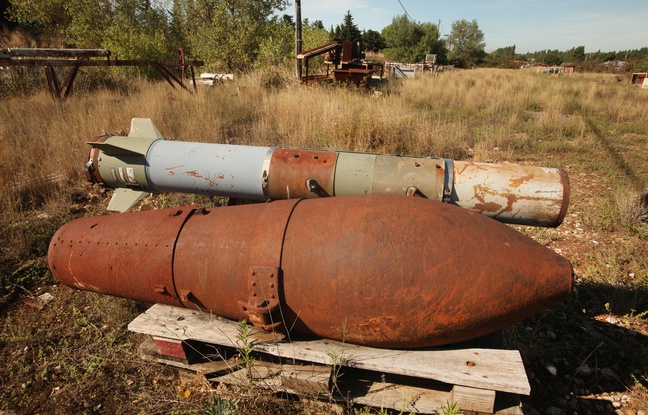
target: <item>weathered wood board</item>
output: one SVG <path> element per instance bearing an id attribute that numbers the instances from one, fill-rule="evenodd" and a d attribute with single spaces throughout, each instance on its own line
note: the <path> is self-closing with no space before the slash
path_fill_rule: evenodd
<path id="1" fill-rule="evenodd" d="M 530 387 L 519 352 L 515 350 L 477 349 L 441 349 L 407 350 L 381 349 L 354 345 L 328 340 L 281 342 L 275 341 L 282 337 L 255 330 L 252 336 L 254 341 L 253 350 L 276 356 L 327 365 L 339 365 L 387 373 L 430 379 L 454 385 L 526 395 L 530 394 Z M 173 339 L 186 340 L 191 339 L 238 348 L 242 345 L 238 339 L 237 323 L 232 321 L 198 311 L 162 305 L 155 305 L 130 323 L 128 327 L 131 331 Z"/>
<path id="2" fill-rule="evenodd" d="M 255 358 L 252 368 L 242 368 L 244 361 L 235 357 L 204 363 L 192 363 L 178 358 L 177 343 L 199 342 L 233 350 L 242 347 L 238 329 L 238 323 L 199 311 L 160 305 L 155 305 L 132 321 L 128 328 L 132 331 L 149 335 L 156 340 L 157 350 L 152 341 L 148 342 L 148 359 L 180 368 L 210 374 L 208 380 L 221 383 L 250 385 L 275 391 L 314 396 L 332 401 L 343 399 L 353 403 L 416 413 L 434 413 L 449 402 L 458 403 L 462 410 L 481 413 L 519 414 L 519 403 L 495 407 L 499 394 L 514 396 L 530 393 L 528 380 L 518 351 L 475 348 L 409 350 L 378 349 L 325 340 L 298 341 L 286 342 L 282 334 L 266 333 L 252 328 L 248 341 L 255 353 L 266 358 Z M 336 382 L 336 376 L 340 376 L 341 382 Z"/>

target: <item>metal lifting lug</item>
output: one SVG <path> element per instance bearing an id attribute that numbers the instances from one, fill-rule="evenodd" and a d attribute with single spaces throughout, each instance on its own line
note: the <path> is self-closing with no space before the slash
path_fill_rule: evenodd
<path id="1" fill-rule="evenodd" d="M 306 187 L 308 191 L 313 193 L 321 197 L 330 197 L 330 196 L 326 191 L 319 183 L 316 178 L 309 178 L 306 182 Z"/>
<path id="2" fill-rule="evenodd" d="M 413 186 L 410 187 L 406 189 L 406 196 L 411 197 L 422 197 L 423 195 L 417 187 Z"/>
<path id="3" fill-rule="evenodd" d="M 248 287 L 250 295 L 247 302 L 239 301 L 238 303 L 250 323 L 257 328 L 267 331 L 272 331 L 280 327 L 282 324 L 279 311 L 279 268 L 263 266 L 254 266 L 250 267 Z"/>
<path id="4" fill-rule="evenodd" d="M 166 295 L 170 295 L 165 285 L 160 284 L 156 284 L 155 287 L 155 292 L 159 294 Z"/>

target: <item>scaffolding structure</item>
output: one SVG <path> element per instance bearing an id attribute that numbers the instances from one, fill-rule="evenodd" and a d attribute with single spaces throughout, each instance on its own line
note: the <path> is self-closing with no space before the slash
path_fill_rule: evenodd
<path id="1" fill-rule="evenodd" d="M 50 93 L 56 100 L 64 100 L 71 94 L 76 77 L 81 67 L 143 67 L 147 66 L 156 68 L 171 86 L 176 90 L 176 85 L 191 93 L 184 81 L 187 70 L 189 70 L 194 92 L 197 90 L 195 78 L 194 67 L 204 66 L 203 61 L 189 61 L 185 60 L 183 49 L 179 47 L 177 60 L 171 61 L 141 60 L 121 60 L 116 57 L 112 57 L 110 51 L 105 49 L 62 49 L 40 48 L 9 48 L 0 50 L 0 67 L 44 67 Z M 56 68 L 71 68 L 65 79 L 61 82 L 57 73 Z M 168 68 L 179 68 L 179 73 L 178 77 Z"/>

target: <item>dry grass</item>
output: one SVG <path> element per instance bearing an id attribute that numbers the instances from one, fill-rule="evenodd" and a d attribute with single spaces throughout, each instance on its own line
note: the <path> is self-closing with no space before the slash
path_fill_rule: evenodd
<path id="1" fill-rule="evenodd" d="M 648 186 L 648 126 L 641 117 L 648 112 L 647 92 L 618 81 L 611 75 L 580 75 L 557 77 L 527 71 L 482 69 L 444 73 L 435 77 L 393 83 L 378 91 L 296 85 L 287 71 L 269 70 L 245 76 L 230 84 L 201 88 L 197 96 L 174 90 L 165 83 L 134 82 L 130 89 L 103 89 L 78 93 L 64 102 L 54 102 L 46 92 L 6 99 L 0 110 L 0 244 L 0 304 L 13 310 L 2 314 L 1 348 L 10 359 L 14 351 L 48 342 L 44 334 L 25 325 L 20 333 L 13 312 L 20 306 L 11 302 L 26 289 L 52 282 L 43 259 L 49 238 L 57 227 L 74 216 L 95 214 L 104 204 L 96 190 L 84 185 L 82 155 L 86 141 L 103 132 L 127 134 L 132 117 L 150 117 L 166 139 L 260 145 L 273 145 L 445 157 L 492 162 L 513 162 L 565 168 L 572 178 L 572 204 L 565 224 L 556 230 L 521 229 L 553 249 L 560 249 L 575 264 L 581 298 L 555 314 L 576 312 L 581 320 L 613 310 L 645 331 L 648 293 L 648 261 L 645 193 L 641 191 Z M 55 387 L 50 378 L 73 383 L 71 371 L 83 369 L 86 381 L 98 386 L 103 379 L 98 372 L 108 360 L 116 359 L 114 352 L 133 353 L 133 337 L 125 337 L 123 323 L 133 315 L 132 303 L 122 304 L 122 326 L 107 333 L 115 337 L 115 347 L 103 354 L 97 347 L 107 339 L 95 336 L 93 325 L 116 324 L 95 308 L 96 298 L 80 294 L 82 315 L 91 316 L 73 327 L 84 330 L 93 353 L 77 366 L 49 348 L 23 365 L 35 364 L 39 374 L 23 372 L 19 375 Z M 180 411 L 188 407 L 170 388 L 147 388 L 144 375 L 122 374 L 112 366 L 123 382 L 134 381 L 134 391 L 118 391 L 147 403 L 153 394 L 161 394 Z M 27 392 L 11 389 L 0 402 L 0 410 L 25 398 Z M 627 364 L 640 371 L 623 377 L 646 377 L 646 360 L 638 358 Z M 127 403 L 98 399 L 92 402 L 116 408 Z M 570 350 L 575 359 L 586 357 L 592 349 Z M 39 313 L 32 312 L 30 321 L 36 326 Z M 65 291 L 59 294 L 73 302 L 78 301 Z M 540 392 L 535 395 L 538 401 L 549 397 Z M 51 318 L 65 318 L 54 309 Z M 611 346 L 606 356 L 620 352 Z M 76 391 L 85 393 L 84 385 L 77 384 Z M 634 351 L 622 351 L 628 360 Z M 73 334 L 61 333 L 60 341 Z M 104 356 L 98 363 L 91 355 Z M 541 342 L 533 331 L 533 342 Z M 553 323 L 548 316 L 543 324 Z"/>
<path id="2" fill-rule="evenodd" d="M 273 145 L 471 159 L 478 161 L 530 163 L 580 172 L 595 173 L 613 190 L 601 195 L 583 221 L 592 228 L 606 230 L 641 229 L 642 208 L 635 193 L 648 186 L 648 126 L 640 119 L 648 110 L 645 91 L 619 82 L 611 75 L 580 75 L 557 77 L 527 71 L 485 69 L 444 73 L 439 76 L 393 83 L 379 91 L 358 91 L 354 89 L 327 87 L 301 87 L 291 80 L 289 71 L 268 70 L 241 77 L 234 82 L 200 90 L 197 96 L 174 90 L 165 83 L 136 82 L 129 91 L 102 89 L 89 93 L 79 93 L 64 102 L 54 102 L 46 92 L 8 99 L 0 111 L 0 209 L 5 220 L 18 221 L 24 213 L 36 209 L 52 212 L 79 197 L 76 191 L 83 182 L 81 159 L 86 141 L 103 132 L 126 134 L 133 117 L 151 118 L 167 139 L 258 145 Z"/>
<path id="3" fill-rule="evenodd" d="M 648 106 L 643 91 L 616 83 L 610 75 L 591 75 L 557 78 L 530 72 L 498 70 L 477 70 L 446 73 L 441 76 L 393 85 L 378 94 L 336 88 L 300 87 L 290 80 L 287 73 L 260 73 L 214 88 L 202 88 L 197 96 L 171 90 L 167 84 L 140 83 L 129 93 L 105 90 L 79 94 L 62 103 L 55 102 L 44 92 L 28 97 L 8 99 L 0 114 L 0 187 L 3 191 L 0 205 L 6 213 L 19 211 L 49 197 L 47 190 L 37 186 L 32 196 L 17 198 L 8 190 L 27 182 L 44 179 L 53 174 L 63 173 L 68 180 L 80 179 L 79 161 L 85 141 L 103 132 L 126 133 L 132 117 L 151 117 L 167 139 L 263 145 L 279 145 L 474 159 L 478 161 L 540 161 L 547 166 L 562 166 L 579 161 L 579 154 L 588 153 L 604 135 L 605 141 L 637 137 L 644 141 L 648 127 L 642 124 L 638 114 L 645 113 Z M 278 88 L 266 86 L 273 77 L 280 80 Z"/>

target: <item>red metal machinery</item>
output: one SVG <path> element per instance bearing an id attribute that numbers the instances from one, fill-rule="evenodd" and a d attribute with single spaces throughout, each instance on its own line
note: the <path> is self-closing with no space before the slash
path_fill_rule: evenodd
<path id="1" fill-rule="evenodd" d="M 300 52 L 297 56 L 298 64 L 304 67 L 303 76 L 301 76 L 301 82 L 307 84 L 311 81 L 320 82 L 332 80 L 345 83 L 351 83 L 357 86 L 365 86 L 376 72 L 382 78 L 382 65 L 374 62 L 366 61 L 360 42 L 344 41 L 345 42 L 333 41 L 309 50 Z M 327 66 L 326 74 L 318 75 L 309 75 L 309 60 L 328 52 L 328 56 L 325 62 Z M 333 65 L 333 70 L 330 69 L 330 65 Z"/>

